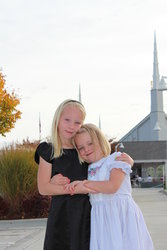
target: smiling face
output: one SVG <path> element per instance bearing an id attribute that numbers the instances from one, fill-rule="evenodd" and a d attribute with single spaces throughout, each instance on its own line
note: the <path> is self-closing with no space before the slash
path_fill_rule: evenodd
<path id="1" fill-rule="evenodd" d="M 75 135 L 75 143 L 79 153 L 82 159 L 88 163 L 92 163 L 97 161 L 101 159 L 104 155 L 100 147 L 98 140 L 96 139 L 93 140 L 90 135 L 87 131 L 85 131 L 81 133 Z"/>
<path id="2" fill-rule="evenodd" d="M 76 107 L 71 105 L 67 105 L 69 106 L 65 107 L 61 115 L 58 126 L 58 129 L 61 141 L 62 141 L 62 145 L 66 145 L 72 139 L 76 133 L 80 128 L 82 124 L 84 119 L 83 116 L 82 112 Z"/>

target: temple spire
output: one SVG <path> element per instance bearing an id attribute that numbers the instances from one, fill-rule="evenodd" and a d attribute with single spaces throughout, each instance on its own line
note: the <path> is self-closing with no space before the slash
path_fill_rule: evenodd
<path id="1" fill-rule="evenodd" d="M 156 38 L 156 32 L 154 32 L 154 55 L 153 70 L 153 89 L 159 89 L 159 83 L 160 79 L 159 72 L 158 57 L 157 49 Z"/>
<path id="2" fill-rule="evenodd" d="M 101 130 L 101 118 L 99 114 L 99 127 Z"/>
<path id="3" fill-rule="evenodd" d="M 81 93 L 81 87 L 79 83 L 79 101 L 82 102 Z"/>
<path id="4" fill-rule="evenodd" d="M 41 139 L 41 121 L 40 112 L 39 115 L 39 142 Z"/>

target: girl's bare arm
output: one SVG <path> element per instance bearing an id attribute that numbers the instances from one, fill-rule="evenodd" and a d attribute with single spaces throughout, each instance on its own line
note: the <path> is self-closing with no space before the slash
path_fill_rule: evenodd
<path id="1" fill-rule="evenodd" d="M 122 183 L 124 179 L 125 175 L 125 173 L 120 169 L 113 168 L 111 171 L 110 175 L 110 179 L 107 181 L 86 181 L 84 185 L 88 188 L 94 190 L 99 193 L 103 193 L 107 194 L 114 193 L 118 190 Z"/>
<path id="2" fill-rule="evenodd" d="M 51 172 L 52 168 L 51 164 L 47 162 L 41 157 L 40 156 L 39 169 L 38 167 L 37 181 L 38 189 L 40 194 L 43 195 L 56 195 L 69 194 L 70 192 L 64 188 L 64 185 L 61 185 L 55 182 L 56 183 L 51 182 Z"/>

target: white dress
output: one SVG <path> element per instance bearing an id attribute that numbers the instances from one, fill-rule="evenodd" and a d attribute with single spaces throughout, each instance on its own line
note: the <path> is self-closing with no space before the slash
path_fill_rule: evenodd
<path id="1" fill-rule="evenodd" d="M 131 185 L 130 180 L 131 166 L 123 162 L 119 161 L 115 161 L 116 156 L 121 153 L 117 152 L 94 163 L 89 165 L 88 172 L 88 180 L 96 181 L 109 180 L 110 172 L 113 168 L 121 168 L 125 173 L 125 177 L 120 187 L 116 193 L 112 194 L 90 194 L 90 201 L 92 206 L 91 213 L 91 229 L 90 250 L 154 250 L 152 240 L 148 231 L 141 211 L 137 204 L 134 201 L 131 194 Z"/>

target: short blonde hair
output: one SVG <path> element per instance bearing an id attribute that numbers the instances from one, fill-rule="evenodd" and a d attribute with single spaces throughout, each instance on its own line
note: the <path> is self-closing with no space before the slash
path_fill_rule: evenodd
<path id="1" fill-rule="evenodd" d="M 92 124 L 83 124 L 80 129 L 76 134 L 88 133 L 90 136 L 92 140 L 93 144 L 97 141 L 99 144 L 104 156 L 105 157 L 109 155 L 110 155 L 111 151 L 111 147 L 109 142 L 103 133 L 96 125 Z M 84 162 L 84 161 L 80 155 L 78 150 L 77 150 L 79 157 L 80 162 Z M 74 143 L 75 141 L 75 136 L 74 138 Z M 77 148 L 75 144 L 76 150 Z"/>
<path id="2" fill-rule="evenodd" d="M 58 157 L 62 155 L 62 145 L 60 137 L 58 131 L 58 127 L 59 121 L 63 111 L 66 107 L 70 105 L 71 106 L 76 107 L 82 112 L 83 118 L 83 123 L 86 115 L 86 112 L 84 107 L 81 102 L 80 102 L 76 100 L 71 99 L 67 99 L 60 104 L 55 112 L 52 124 L 52 126 L 51 141 L 53 145 L 53 157 Z"/>

